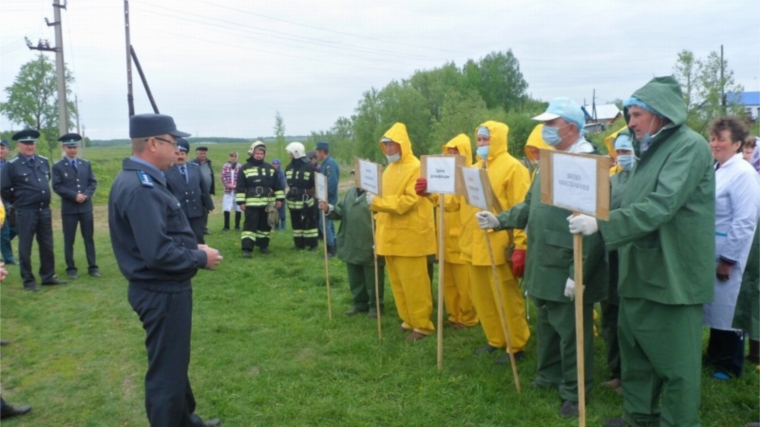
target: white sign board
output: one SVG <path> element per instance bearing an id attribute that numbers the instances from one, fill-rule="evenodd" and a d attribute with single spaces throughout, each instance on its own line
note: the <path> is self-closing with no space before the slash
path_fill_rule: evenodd
<path id="1" fill-rule="evenodd" d="M 481 177 L 480 168 L 462 167 L 461 169 L 466 191 L 467 199 L 467 203 L 472 206 L 484 210 L 489 210 L 488 204 L 485 191 Z"/>
<path id="2" fill-rule="evenodd" d="M 553 159 L 553 205 L 573 211 L 595 216 L 597 211 L 597 164 L 595 160 L 590 158 L 562 155 L 555 155 Z"/>
<path id="3" fill-rule="evenodd" d="M 457 156 L 423 156 L 425 164 L 425 177 L 427 181 L 427 191 L 431 193 L 446 194 L 457 194 L 457 184 L 456 176 L 457 160 Z"/>
<path id="4" fill-rule="evenodd" d="M 359 187 L 373 194 L 380 195 L 381 181 L 382 177 L 380 177 L 378 164 L 359 159 L 358 161 L 359 167 Z"/>
<path id="5" fill-rule="evenodd" d="M 316 182 L 316 191 L 317 199 L 327 202 L 328 198 L 327 177 L 320 173 L 315 174 Z"/>

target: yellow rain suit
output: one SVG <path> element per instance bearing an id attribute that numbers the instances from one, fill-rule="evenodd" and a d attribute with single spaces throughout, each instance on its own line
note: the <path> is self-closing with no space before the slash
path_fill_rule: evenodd
<path id="1" fill-rule="evenodd" d="M 498 306 L 495 302 L 494 281 L 486 239 L 490 240 L 498 276 L 503 303 L 505 307 L 513 352 L 523 351 L 530 336 L 524 309 L 524 300 L 517 280 L 513 275 L 505 255 L 505 250 L 509 243 L 509 234 L 505 231 L 483 230 L 478 227 L 475 215 L 480 210 L 463 202 L 461 206 L 463 222 L 459 241 L 463 259 L 470 263 L 470 275 L 472 300 L 489 345 L 499 348 L 506 348 L 506 342 Z M 487 159 L 480 159 L 473 167 L 487 169 L 492 190 L 503 210 L 507 209 L 523 201 L 530 185 L 530 177 L 527 168 L 507 152 L 508 135 L 509 127 L 505 124 L 493 121 L 489 121 L 481 124 L 490 130 L 490 147 Z M 513 230 L 515 249 L 526 249 L 526 238 L 523 230 Z"/>
<path id="2" fill-rule="evenodd" d="M 460 205 L 461 196 L 447 195 L 445 199 L 445 206 L 453 206 L 456 211 L 445 211 L 444 216 L 444 273 L 443 277 L 444 299 L 450 322 L 464 325 L 470 327 L 478 324 L 478 317 L 471 298 L 469 268 L 469 263 L 462 259 L 459 242 L 463 211 L 455 208 Z M 464 134 L 460 134 L 443 146 L 443 153 L 447 154 L 449 148 L 455 148 L 465 159 L 465 166 L 472 167 L 472 156 L 470 138 Z"/>
<path id="3" fill-rule="evenodd" d="M 604 141 L 606 146 L 608 150 L 609 155 L 616 163 L 617 159 L 617 155 L 616 151 L 614 147 L 614 142 L 618 135 L 623 131 L 629 129 L 625 126 L 620 129 L 606 137 Z M 610 177 L 618 173 L 623 170 L 621 166 L 616 164 L 610 168 Z"/>
<path id="4" fill-rule="evenodd" d="M 399 160 L 388 165 L 383 173 L 382 182 L 382 197 L 378 196 L 373 201 L 369 209 L 377 213 L 376 245 L 378 255 L 384 255 L 396 306 L 404 328 L 428 335 L 434 333 L 434 326 L 430 319 L 432 308 L 431 285 L 427 270 L 427 256 L 436 253 L 436 242 L 432 204 L 428 198 L 416 196 L 415 184 L 420 172 L 420 162 L 413 154 L 411 144 L 404 123 L 395 123 L 383 136 L 401 145 L 401 155 Z"/>
<path id="5" fill-rule="evenodd" d="M 542 137 L 543 124 L 538 124 L 533 130 L 529 136 L 525 146 L 525 151 L 526 157 L 535 165 L 530 172 L 530 181 L 532 182 L 538 170 L 538 159 L 534 157 L 528 149 L 528 147 L 532 147 L 540 149 L 546 149 L 553 150 L 554 148 L 545 142 Z"/>

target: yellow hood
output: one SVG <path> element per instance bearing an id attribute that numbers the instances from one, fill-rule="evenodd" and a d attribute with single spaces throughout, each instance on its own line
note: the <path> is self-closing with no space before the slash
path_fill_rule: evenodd
<path id="1" fill-rule="evenodd" d="M 611 134 L 605 138 L 605 144 L 608 150 L 609 155 L 616 160 L 617 156 L 616 152 L 614 148 L 614 142 L 617 137 L 619 133 L 627 129 L 627 126 L 624 127 Z"/>
<path id="2" fill-rule="evenodd" d="M 444 144 L 442 148 L 443 154 L 447 154 L 447 150 L 450 148 L 455 148 L 458 150 L 459 154 L 465 157 L 465 166 L 471 167 L 473 163 L 472 159 L 471 144 L 469 137 L 464 134 L 459 134 L 448 142 Z"/>
<path id="3" fill-rule="evenodd" d="M 543 124 L 538 124 L 533 130 L 529 136 L 526 145 L 525 153 L 528 158 L 529 159 L 534 162 L 537 160 L 533 158 L 531 153 L 527 149 L 528 146 L 533 147 L 540 149 L 548 149 L 553 150 L 554 148 L 546 143 L 542 138 L 542 134 Z"/>
<path id="4" fill-rule="evenodd" d="M 477 130 L 481 127 L 485 127 L 489 129 L 490 135 L 490 147 L 488 156 L 488 160 L 494 159 L 503 153 L 507 152 L 508 144 L 508 137 L 509 129 L 506 124 L 494 121 L 487 121 L 476 127 L 475 132 L 477 136 Z"/>
<path id="5" fill-rule="evenodd" d="M 405 162 L 414 157 L 409 137 L 407 132 L 406 127 L 403 123 L 397 122 L 383 135 L 383 138 L 387 138 L 397 143 L 401 146 L 401 157 L 399 162 Z M 379 142 L 380 147 L 382 152 L 385 153 L 384 147 L 382 142 Z"/>

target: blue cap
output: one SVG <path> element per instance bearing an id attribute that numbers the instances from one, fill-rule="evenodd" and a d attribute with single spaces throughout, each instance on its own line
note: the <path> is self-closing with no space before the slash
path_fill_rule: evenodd
<path id="1" fill-rule="evenodd" d="M 490 131 L 487 127 L 483 126 L 480 126 L 477 131 L 477 135 L 487 136 L 490 137 Z"/>
<path id="2" fill-rule="evenodd" d="M 74 133 L 67 133 L 58 139 L 62 144 L 64 146 L 68 146 L 72 147 L 77 146 L 82 139 L 81 135 Z"/>
<path id="3" fill-rule="evenodd" d="M 188 141 L 182 137 L 178 137 L 180 138 L 177 138 L 177 149 L 186 153 L 189 152 L 190 145 Z"/>
<path id="4" fill-rule="evenodd" d="M 274 158 L 276 159 L 273 159 L 272 163 L 273 165 L 276 164 L 281 164 L 281 162 L 278 158 Z"/>
<path id="5" fill-rule="evenodd" d="M 631 97 L 624 102 L 624 108 L 627 109 L 632 106 L 635 106 L 643 109 L 651 113 L 660 117 L 664 117 L 664 116 L 648 105 L 639 99 L 635 97 Z"/>
<path id="6" fill-rule="evenodd" d="M 322 141 L 318 141 L 320 142 L 317 142 L 316 147 L 317 150 L 322 150 L 329 151 L 329 142 Z"/>
<path id="7" fill-rule="evenodd" d="M 549 121 L 560 117 L 571 123 L 575 124 L 580 131 L 582 131 L 585 125 L 585 115 L 579 104 L 567 97 L 558 97 L 553 99 L 552 99 L 546 111 L 540 115 L 532 118 L 533 120 L 540 121 Z"/>
<path id="8" fill-rule="evenodd" d="M 20 131 L 13 135 L 12 139 L 20 143 L 32 144 L 36 142 L 36 140 L 40 137 L 40 133 L 36 130 L 32 129 L 27 129 Z"/>
<path id="9" fill-rule="evenodd" d="M 629 150 L 633 151 L 633 147 L 631 137 L 627 134 L 622 133 L 617 136 L 615 140 L 614 145 L 615 150 Z"/>
<path id="10" fill-rule="evenodd" d="M 129 132 L 130 138 L 144 138 L 166 134 L 178 137 L 188 137 L 190 134 L 177 130 L 174 120 L 171 116 L 160 114 L 141 114 L 130 117 Z"/>
<path id="11" fill-rule="evenodd" d="M 8 141 L 4 139 L 0 139 L 0 146 L 4 146 L 8 147 L 9 146 L 9 142 Z"/>

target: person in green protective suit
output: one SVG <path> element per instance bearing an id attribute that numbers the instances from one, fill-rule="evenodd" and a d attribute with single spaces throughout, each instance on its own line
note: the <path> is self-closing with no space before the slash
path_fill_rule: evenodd
<path id="1" fill-rule="evenodd" d="M 742 279 L 741 286 L 734 314 L 733 327 L 742 330 L 749 335 L 750 342 L 749 347 L 749 353 L 745 359 L 756 365 L 760 365 L 760 224 L 758 224 L 747 261 L 747 264 Z"/>
<path id="2" fill-rule="evenodd" d="M 713 299 L 715 270 L 715 176 L 711 151 L 705 139 L 685 125 L 686 109 L 679 83 L 672 77 L 655 77 L 624 103 L 624 112 L 636 144 L 640 144 L 641 156 L 630 178 L 619 209 L 611 210 L 609 221 L 600 221 L 585 215 L 569 218 L 569 231 L 586 235 L 601 234 L 608 251 L 617 250 L 619 257 L 619 339 L 622 365 L 623 417 L 606 421 L 607 427 L 634 426 L 699 426 L 703 304 Z"/>
<path id="3" fill-rule="evenodd" d="M 352 186 L 346 193 L 335 205 L 331 205 L 324 201 L 319 201 L 319 208 L 327 213 L 328 219 L 341 221 L 337 237 L 337 257 L 346 263 L 350 289 L 353 301 L 352 308 L 345 313 L 348 317 L 363 313 L 368 313 L 366 317 L 377 318 L 377 309 L 375 289 L 375 275 L 372 227 L 372 214 L 369 209 L 364 190 Z M 378 256 L 378 293 L 381 311 L 384 309 L 384 257 Z"/>
<path id="4" fill-rule="evenodd" d="M 524 279 L 522 283 L 538 308 L 536 329 L 537 341 L 537 377 L 533 384 L 542 388 L 558 388 L 563 402 L 558 414 L 563 417 L 578 416 L 578 384 L 574 298 L 575 294 L 573 244 L 573 237 L 567 228 L 567 219 L 571 211 L 541 203 L 541 179 L 539 170 L 524 201 L 496 216 L 484 211 L 476 214 L 479 227 L 486 229 L 525 229 L 528 237 Z M 593 307 L 595 303 L 605 300 L 608 286 L 608 268 L 603 244 L 600 235 L 583 238 L 584 332 L 585 388 L 587 395 L 593 385 Z M 533 119 L 544 122 L 543 139 L 557 150 L 572 153 L 599 154 L 595 147 L 580 135 L 585 122 L 583 113 L 578 104 L 568 98 L 554 98 L 545 113 Z"/>

